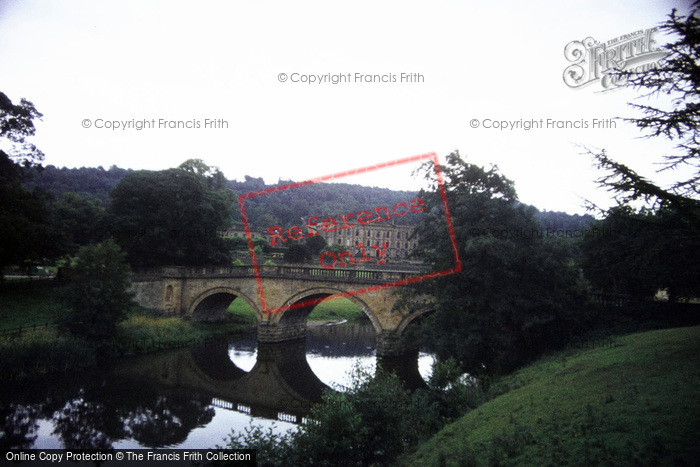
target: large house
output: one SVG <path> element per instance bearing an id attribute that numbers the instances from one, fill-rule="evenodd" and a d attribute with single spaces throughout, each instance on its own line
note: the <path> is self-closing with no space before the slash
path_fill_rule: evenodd
<path id="1" fill-rule="evenodd" d="M 415 248 L 418 236 L 411 238 L 414 228 L 413 226 L 396 225 L 388 222 L 383 222 L 364 225 L 356 225 L 351 228 L 345 229 L 339 229 L 333 232 L 326 232 L 319 228 L 318 230 L 321 236 L 325 239 L 328 244 L 337 243 L 348 248 L 353 254 L 359 250 L 359 244 L 362 243 L 367 251 L 372 251 L 372 244 L 381 246 L 384 242 L 388 243 L 385 258 L 401 259 L 406 258 L 411 251 Z"/>
<path id="2" fill-rule="evenodd" d="M 417 236 L 411 238 L 414 228 L 413 226 L 397 225 L 390 222 L 383 222 L 364 225 L 358 225 L 345 229 L 337 229 L 332 232 L 325 232 L 318 224 L 314 230 L 330 244 L 336 243 L 346 247 L 353 255 L 359 252 L 359 243 L 363 244 L 368 252 L 374 251 L 372 246 L 377 245 L 383 250 L 382 243 L 388 243 L 385 258 L 398 260 L 407 258 L 409 254 L 416 246 L 418 240 Z M 246 237 L 245 227 L 237 225 L 221 231 L 221 235 L 226 238 Z M 252 237 L 260 237 L 269 240 L 270 236 L 269 232 L 258 229 L 251 229 Z M 304 236 L 304 240 L 308 237 Z"/>

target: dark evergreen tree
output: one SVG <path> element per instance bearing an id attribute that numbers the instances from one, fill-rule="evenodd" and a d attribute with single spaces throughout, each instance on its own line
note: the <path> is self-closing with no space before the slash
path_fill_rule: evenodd
<path id="1" fill-rule="evenodd" d="M 661 95 L 671 96 L 670 108 L 662 108 L 648 104 L 629 104 L 641 112 L 643 116 L 625 118 L 647 133 L 647 138 L 664 137 L 677 142 L 678 153 L 663 156 L 664 166 L 662 170 L 689 169 L 678 173 L 690 173 L 689 177 L 680 179 L 666 189 L 640 175 L 632 169 L 610 158 L 605 151 L 595 152 L 589 151 L 600 169 L 607 173 L 599 179 L 600 185 L 613 193 L 621 204 L 642 200 L 655 206 L 670 206 L 700 222 L 698 203 L 700 192 L 700 93 L 700 18 L 697 13 L 700 3 L 696 2 L 687 16 L 679 15 L 676 9 L 669 15 L 669 19 L 660 25 L 660 29 L 672 35 L 675 40 L 664 46 L 669 54 L 659 62 L 659 66 L 641 72 L 631 71 L 617 71 L 618 79 L 627 85 L 643 92 L 642 98 L 651 98 Z"/>

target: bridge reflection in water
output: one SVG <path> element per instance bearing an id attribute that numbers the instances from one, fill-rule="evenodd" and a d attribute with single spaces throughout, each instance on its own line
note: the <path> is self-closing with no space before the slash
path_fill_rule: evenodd
<path id="1" fill-rule="evenodd" d="M 336 390 L 320 380 L 310 366 L 306 355 L 313 359 L 314 355 L 333 344 L 337 354 L 348 356 L 369 355 L 374 354 L 373 346 L 367 343 L 376 336 L 371 326 L 335 326 L 324 329 L 322 334 L 314 333 L 312 328 L 307 338 L 281 343 L 257 342 L 257 357 L 254 365 L 250 371 L 243 370 L 232 360 L 228 340 L 206 341 L 191 349 L 143 358 L 143 363 L 133 362 L 117 370 L 120 375 L 149 381 L 161 387 L 186 389 L 212 398 L 213 406 L 238 411 L 253 416 L 299 424 L 314 404 L 320 402 L 325 390 Z M 410 389 L 426 386 L 418 367 L 418 351 L 403 357 L 377 357 L 377 371 L 394 371 Z M 338 348 L 339 340 L 343 345 Z"/>
<path id="2" fill-rule="evenodd" d="M 331 384 L 342 380 L 342 367 L 356 360 L 373 361 L 376 353 L 374 345 L 376 334 L 371 326 L 352 325 L 310 329 L 306 339 L 280 344 L 256 344 L 255 337 L 203 341 L 196 347 L 119 360 L 112 368 L 94 368 L 84 371 L 49 375 L 0 385 L 0 447 L 9 449 L 30 448 L 68 448 L 75 449 L 161 447 L 204 448 L 219 443 L 233 429 L 241 432 L 254 416 L 299 424 Z M 379 370 L 394 369 L 412 385 L 425 384 L 419 375 L 416 355 L 402 359 L 376 359 Z"/>

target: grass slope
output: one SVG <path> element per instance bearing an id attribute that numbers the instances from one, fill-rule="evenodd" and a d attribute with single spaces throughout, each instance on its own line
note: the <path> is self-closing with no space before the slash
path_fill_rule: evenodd
<path id="1" fill-rule="evenodd" d="M 615 346 L 559 354 L 539 361 L 505 378 L 491 389 L 499 395 L 446 427 L 421 446 L 405 462 L 415 465 L 696 465 L 700 458 L 700 327 L 670 329 L 633 334 L 616 339 Z"/>

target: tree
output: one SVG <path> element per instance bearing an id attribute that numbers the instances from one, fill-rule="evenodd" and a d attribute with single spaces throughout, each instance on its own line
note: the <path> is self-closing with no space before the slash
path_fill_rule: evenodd
<path id="1" fill-rule="evenodd" d="M 663 156 L 664 170 L 689 169 L 693 172 L 689 177 L 677 181 L 668 188 L 664 188 L 647 179 L 628 167 L 611 159 L 604 151 L 597 152 L 589 151 L 600 169 L 607 173 L 597 181 L 601 186 L 614 193 L 619 203 L 624 204 L 638 200 L 642 200 L 655 206 L 668 205 L 693 218 L 696 222 L 700 221 L 698 198 L 700 194 L 700 99 L 700 18 L 697 13 L 700 2 L 695 2 L 688 16 L 679 15 L 674 8 L 668 19 L 660 25 L 660 29 L 674 35 L 676 40 L 663 47 L 670 53 L 659 62 L 659 66 L 640 72 L 619 70 L 614 73 L 628 86 L 645 92 L 641 97 L 646 98 L 668 95 L 672 98 L 670 108 L 661 108 L 645 104 L 629 104 L 642 113 L 641 117 L 625 118 L 635 124 L 643 131 L 648 131 L 647 138 L 664 137 L 677 142 L 679 153 Z"/>
<path id="2" fill-rule="evenodd" d="M 28 142 L 27 139 L 35 134 L 34 119 L 41 119 L 43 115 L 37 111 L 33 103 L 23 98 L 18 105 L 13 104 L 12 102 L 4 93 L 0 92 L 0 139 L 6 139 L 10 144 L 8 157 L 25 166 L 39 165 L 44 158 L 44 155 L 35 145 Z"/>
<path id="3" fill-rule="evenodd" d="M 327 245 L 325 238 L 319 235 L 307 238 L 306 242 L 306 246 L 313 257 L 318 256 L 324 249 Z"/>
<path id="4" fill-rule="evenodd" d="M 55 247 L 57 254 L 75 254 L 79 247 L 101 240 L 100 229 L 104 220 L 105 210 L 98 201 L 78 194 L 69 192 L 50 206 L 51 227 L 55 236 Z"/>
<path id="5" fill-rule="evenodd" d="M 18 166 L 0 149 L 0 226 L 0 278 L 5 267 L 9 265 L 19 264 L 27 260 L 33 262 L 38 261 L 47 254 L 45 239 L 49 237 L 48 213 L 46 207 L 46 197 L 38 192 L 29 192 L 22 185 Z"/>
<path id="6" fill-rule="evenodd" d="M 224 190 L 227 185 L 227 181 L 224 175 L 219 168 L 209 166 L 200 159 L 189 159 L 183 163 L 177 168 L 205 177 L 207 180 L 210 188 L 214 190 Z"/>
<path id="7" fill-rule="evenodd" d="M 35 191 L 30 193 L 22 185 L 22 175 L 20 164 L 26 166 L 38 165 L 43 159 L 43 154 L 34 145 L 27 142 L 27 138 L 35 135 L 34 119 L 43 117 L 30 102 L 23 98 L 19 105 L 15 105 L 4 93 L 0 92 L 0 226 L 0 278 L 6 265 L 16 264 L 25 260 L 36 260 L 43 256 L 43 240 L 46 236 L 48 229 L 45 204 L 45 196 Z M 3 150 L 1 146 L 5 146 L 9 153 Z"/>
<path id="8" fill-rule="evenodd" d="M 284 254 L 284 261 L 290 263 L 302 263 L 309 260 L 312 257 L 308 248 L 305 244 L 301 244 L 295 243 L 288 247 Z"/>
<path id="9" fill-rule="evenodd" d="M 131 265 L 138 266 L 230 264 L 230 254 L 220 232 L 231 225 L 233 209 L 233 194 L 229 189 L 213 190 L 205 176 L 183 169 L 170 169 L 160 172 L 140 171 L 127 174 L 111 193 L 112 200 L 108 213 L 111 230 L 118 242 L 126 252 Z"/>
<path id="10" fill-rule="evenodd" d="M 619 206 L 610 210 L 605 218 L 593 225 L 598 234 L 585 237 L 581 244 L 582 259 L 581 265 L 587 278 L 598 290 L 608 293 L 625 294 L 647 298 L 654 296 L 659 289 L 665 289 L 670 299 L 693 297 L 700 293 L 700 238 L 690 219 L 671 207 L 665 207 L 657 210 L 643 209 L 637 212 L 629 206 Z"/>
<path id="11" fill-rule="evenodd" d="M 433 346 L 441 357 L 455 357 L 466 371 L 474 375 L 499 373 L 511 370 L 559 343 L 564 338 L 569 316 L 574 313 L 576 280 L 578 276 L 565 245 L 542 234 L 532 208 L 519 204 L 513 184 L 494 167 L 488 169 L 467 163 L 455 152 L 446 157 L 446 166 L 441 166 L 447 198 L 463 268 L 460 273 L 417 283 L 405 291 L 399 306 L 411 305 L 417 296 L 427 295 L 433 298 L 436 310 L 432 318 L 425 321 L 425 342 Z M 455 267 L 454 255 L 447 229 L 441 196 L 435 184 L 432 190 L 419 195 L 426 203 L 427 219 L 416 229 L 419 239 L 415 254 L 423 259 L 428 271 L 441 271 Z M 427 177 L 436 183 L 431 166 L 425 165 Z"/>
<path id="12" fill-rule="evenodd" d="M 678 153 L 662 156 L 663 170 L 672 170 L 680 174 L 688 173 L 666 188 L 642 176 L 631 168 L 614 160 L 604 151 L 588 151 L 605 174 L 597 180 L 600 186 L 613 193 L 617 206 L 605 212 L 606 218 L 600 225 L 607 234 L 587 239 L 582 246 L 584 256 L 583 263 L 587 278 L 601 290 L 647 296 L 653 295 L 659 288 L 667 288 L 673 298 L 700 294 L 700 267 L 698 261 L 700 241 L 700 68 L 700 18 L 697 13 L 700 2 L 695 2 L 688 16 L 679 15 L 675 8 L 660 28 L 674 36 L 674 40 L 664 47 L 669 53 L 654 67 L 641 72 L 617 71 L 618 79 L 628 86 L 644 92 L 641 97 L 648 99 L 664 95 L 670 96 L 670 106 L 665 108 L 647 104 L 629 104 L 642 115 L 626 119 L 642 130 L 647 138 L 663 137 L 676 142 Z M 630 204 L 641 201 L 642 209 L 633 209 Z"/>
<path id="13" fill-rule="evenodd" d="M 65 271 L 68 284 L 65 299 L 72 312 L 63 320 L 63 325 L 72 333 L 88 340 L 97 341 L 111 338 L 116 331 L 118 323 L 123 320 L 132 305 L 132 297 L 128 290 L 130 283 L 130 269 L 126 261 L 126 257 L 114 240 L 110 239 L 99 244 L 81 247 L 69 268 Z"/>

